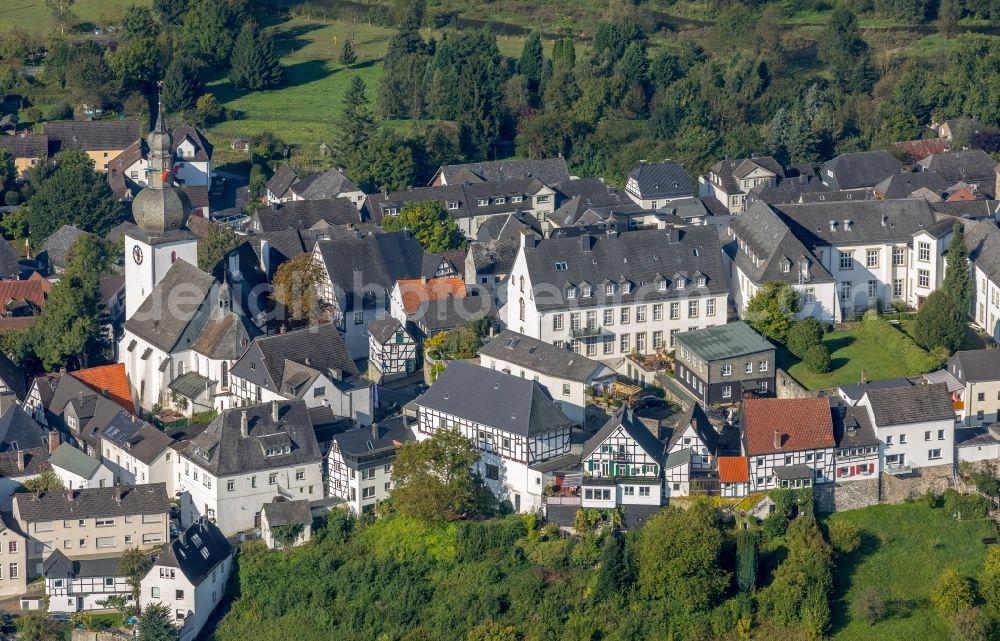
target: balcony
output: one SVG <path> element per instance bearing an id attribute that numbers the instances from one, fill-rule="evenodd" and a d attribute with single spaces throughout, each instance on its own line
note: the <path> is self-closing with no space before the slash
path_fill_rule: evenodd
<path id="1" fill-rule="evenodd" d="M 912 470 L 910 464 L 890 464 L 886 463 L 884 467 L 886 473 L 891 475 L 900 476 L 909 474 Z"/>
<path id="2" fill-rule="evenodd" d="M 570 337 L 575 339 L 601 336 L 606 333 L 603 327 L 599 326 L 588 326 L 590 325 L 570 330 Z"/>

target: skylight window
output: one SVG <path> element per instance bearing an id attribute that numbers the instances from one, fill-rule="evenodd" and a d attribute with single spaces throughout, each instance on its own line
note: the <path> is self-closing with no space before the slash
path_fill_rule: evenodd
<path id="1" fill-rule="evenodd" d="M 556 261 L 555 266 L 556 271 L 564 271 L 568 269 L 568 263 L 564 262 L 557 262 Z"/>

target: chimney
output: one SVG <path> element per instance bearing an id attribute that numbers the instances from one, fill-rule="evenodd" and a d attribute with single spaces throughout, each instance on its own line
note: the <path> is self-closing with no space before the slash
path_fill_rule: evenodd
<path id="1" fill-rule="evenodd" d="M 241 413 L 240 425 L 241 427 L 241 436 L 244 438 L 248 437 L 248 416 L 246 410 L 242 410 Z"/>
<path id="2" fill-rule="evenodd" d="M 582 234 L 580 237 L 580 248 L 582 252 L 587 253 L 591 252 L 593 241 L 593 237 L 589 234 Z"/>
<path id="3" fill-rule="evenodd" d="M 19 471 L 23 471 L 25 468 L 25 454 L 23 450 L 17 450 L 17 467 Z"/>
<path id="4" fill-rule="evenodd" d="M 121 486 L 116 486 L 113 493 L 114 500 L 118 503 L 120 503 L 123 497 L 122 490 Z"/>
<path id="5" fill-rule="evenodd" d="M 66 491 L 66 496 L 68 501 L 73 501 L 75 497 L 74 496 L 74 491 L 71 489 Z"/>
<path id="6" fill-rule="evenodd" d="M 537 239 L 532 231 L 525 229 L 520 230 L 521 236 L 521 247 L 532 248 L 537 247 Z"/>
<path id="7" fill-rule="evenodd" d="M 421 276 L 420 281 L 422 285 L 426 285 L 428 281 L 427 277 L 425 276 Z"/>
<path id="8" fill-rule="evenodd" d="M 774 431 L 774 449 L 781 449 L 782 445 L 783 435 L 780 431 Z"/>
<path id="9" fill-rule="evenodd" d="M 277 422 L 279 419 L 279 406 L 277 400 L 272 400 L 272 411 L 271 413 L 273 422 Z"/>
<path id="10" fill-rule="evenodd" d="M 60 437 L 58 431 L 53 430 L 48 433 L 48 451 L 50 455 L 57 449 L 60 444 Z"/>

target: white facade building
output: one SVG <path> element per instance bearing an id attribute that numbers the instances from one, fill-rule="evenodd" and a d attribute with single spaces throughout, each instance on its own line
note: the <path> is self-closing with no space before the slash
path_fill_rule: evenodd
<path id="1" fill-rule="evenodd" d="M 877 437 L 882 444 L 883 468 L 887 473 L 903 473 L 915 468 L 953 465 L 956 417 L 946 385 L 941 383 L 904 388 L 874 389 L 867 392 L 857 406 L 867 408 L 869 419 Z"/>

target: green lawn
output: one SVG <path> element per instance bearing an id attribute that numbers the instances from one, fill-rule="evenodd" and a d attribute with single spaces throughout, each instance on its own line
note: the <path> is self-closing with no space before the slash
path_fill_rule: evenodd
<path id="1" fill-rule="evenodd" d="M 934 611 L 928 599 L 932 587 L 943 570 L 951 567 L 966 576 L 978 576 L 985 554 L 982 538 L 997 536 L 996 524 L 988 520 L 956 522 L 942 509 L 932 509 L 923 501 L 899 505 L 881 505 L 827 516 L 828 521 L 847 520 L 857 525 L 863 536 L 860 549 L 835 563 L 835 594 L 831 638 L 840 641 L 894 641 L 906 639 L 925 641 L 946 641 L 950 638 L 947 624 Z M 885 599 L 889 615 L 872 627 L 863 622 L 850 620 L 850 603 L 867 586 L 874 586 Z"/>
<path id="2" fill-rule="evenodd" d="M 49 30 L 55 28 L 50 11 L 46 8 L 44 0 L 3 0 L 0 4 L 3 10 L 3 18 L 0 22 L 0 31 L 17 28 L 24 29 L 37 38 Z M 127 7 L 133 4 L 150 5 L 153 0 L 76 0 L 71 10 L 81 22 L 87 22 L 103 26 L 117 23 Z"/>
<path id="3" fill-rule="evenodd" d="M 803 385 L 813 391 L 859 382 L 861 371 L 866 370 L 868 380 L 874 380 L 915 375 L 919 372 L 908 372 L 902 363 L 894 359 L 884 351 L 878 343 L 864 337 L 859 330 L 837 330 L 826 334 L 824 341 L 831 354 L 831 371 L 824 374 L 813 373 L 784 347 L 779 345 L 777 355 L 778 366 L 784 369 Z"/>

